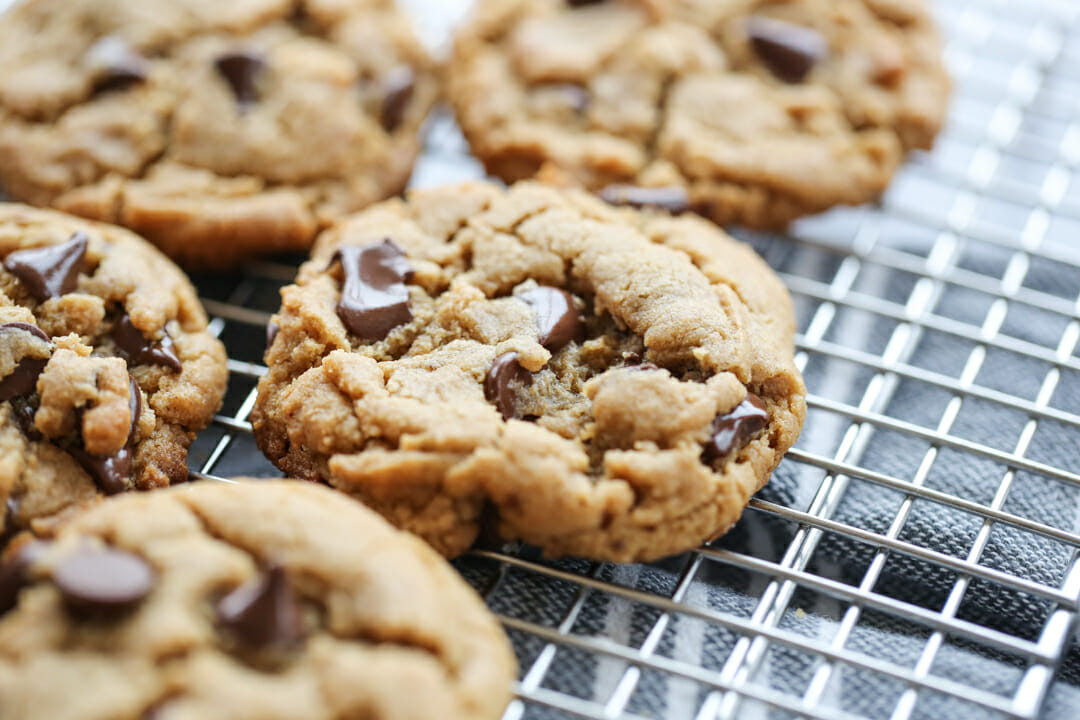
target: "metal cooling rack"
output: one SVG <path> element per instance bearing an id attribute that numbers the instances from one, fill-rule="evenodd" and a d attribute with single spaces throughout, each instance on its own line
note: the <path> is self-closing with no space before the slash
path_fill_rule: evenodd
<path id="1" fill-rule="evenodd" d="M 805 432 L 780 469 L 796 477 L 805 495 L 787 504 L 757 497 L 739 526 L 751 533 L 776 524 L 788 528 L 783 545 L 748 551 L 722 541 L 656 566 L 671 582 L 643 586 L 638 580 L 650 568 L 575 561 L 546 562 L 528 548 L 477 551 L 457 563 L 496 611 L 515 643 L 522 671 L 505 719 L 560 717 L 609 718 L 864 717 L 835 703 L 832 686 L 843 673 L 863 673 L 894 689 L 885 716 L 897 720 L 921 716 L 935 695 L 960 704 L 976 716 L 1036 718 L 1073 632 L 1080 600 L 1077 527 L 1048 524 L 1009 503 L 1028 476 L 1080 488 L 1080 467 L 1056 467 L 1028 453 L 1039 427 L 1050 422 L 1080 431 L 1080 408 L 1056 405 L 1054 393 L 1065 377 L 1080 377 L 1080 32 L 1073 2 L 953 0 L 939 3 L 939 16 L 950 40 L 948 59 L 957 86 L 950 122 L 933 154 L 913 157 L 879 206 L 838 211 L 797 224 L 790 235 L 749 237 L 791 289 L 799 314 L 798 365 L 808 376 L 810 413 Z M 278 305 L 277 288 L 293 279 L 295 262 L 258 263 L 235 275 L 196 277 L 215 331 L 230 348 L 231 387 L 224 409 L 191 454 L 194 478 L 277 474 L 255 449 L 247 419 L 260 375 L 266 321 Z M 1066 558 L 1055 582 L 1042 583 L 998 568 L 983 556 L 991 534 L 1003 528 L 1053 544 Z M 1047 609 L 1037 633 L 1015 633 L 966 617 L 964 599 L 975 583 L 1043 601 Z M 428 185 L 482 174 L 449 116 L 435 117 L 413 184 Z M 969 548 L 960 553 L 910 540 L 905 528 L 925 502 L 976 521 Z M 935 668 L 943 648 L 959 644 L 1003 660 L 1016 674 L 1005 689 L 951 680 Z M 944 603 L 924 605 L 878 587 L 888 564 L 904 557 L 951 576 Z M 861 652 L 850 643 L 870 614 L 907 627 L 918 649 L 905 664 Z M 895 491 L 899 502 L 886 532 L 853 525 L 836 512 L 856 484 Z M 958 417 L 979 407 L 1003 408 L 1022 417 L 1020 429 L 1008 443 L 974 439 L 957 428 Z M 934 488 L 933 475 L 949 464 L 993 465 L 986 496 L 968 497 Z M 980 382 L 986 371 L 1006 356 L 1018 357 L 1043 369 L 1031 393 Z M 816 560 L 822 543 L 835 538 L 870 548 L 854 580 Z M 886 434 L 910 441 L 910 473 L 889 473 L 864 460 L 870 447 Z M 729 637 L 706 662 L 671 649 L 668 637 L 675 625 Z M 761 673 L 768 657 L 781 650 L 809 662 L 809 682 L 786 688 Z M 936 392 L 943 400 L 931 416 L 916 420 L 892 412 L 894 398 L 912 388 Z M 1018 307 L 1046 316 L 1051 335 L 1041 343 L 1009 331 L 1008 317 Z M 797 622 L 810 598 L 828 598 L 834 609 L 828 635 L 802 630 Z M 931 336 L 963 346 L 962 362 L 945 369 L 926 361 L 919 347 Z M 672 683 L 682 687 L 683 705 L 652 711 L 638 697 L 649 689 Z M 1049 290 L 1027 283 L 1033 268 L 1048 264 L 1066 269 L 1076 284 Z M 747 602 L 719 608 L 700 599 L 732 582 L 738 577 Z M 633 619 L 633 630 L 587 621 L 598 602 Z M 560 665 L 584 657 L 601 669 L 585 683 L 559 674 Z M 958 291 L 980 298 L 962 313 L 942 303 Z M 414 0 L 428 21 L 447 6 Z M 965 260 L 978 252 L 997 259 L 992 268 Z"/>

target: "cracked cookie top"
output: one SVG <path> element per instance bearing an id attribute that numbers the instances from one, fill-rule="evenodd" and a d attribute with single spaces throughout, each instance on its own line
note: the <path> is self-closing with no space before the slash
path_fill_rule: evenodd
<path id="1" fill-rule="evenodd" d="M 13 545 L 0 564 L 0 719 L 19 720 L 32 717 L 126 720 L 235 720 L 239 718 L 318 720 L 361 717 L 376 720 L 495 720 L 508 701 L 515 663 L 506 638 L 474 592 L 422 542 L 397 531 L 364 507 L 325 488 L 289 481 L 247 481 L 231 484 L 204 481 L 186 488 L 112 498 L 36 540 Z"/>
<path id="2" fill-rule="evenodd" d="M 251 0 L 219 2 L 204 0 L 29 0 L 3 15 L 0 31 L 0 183 L 16 199 L 127 226 L 159 245 L 166 253 L 188 265 L 224 267 L 258 253 L 307 249 L 319 228 L 335 216 L 397 193 L 404 187 L 419 149 L 419 129 L 436 93 L 434 67 L 393 0 Z"/>
<path id="3" fill-rule="evenodd" d="M 207 332 L 207 318 L 189 281 L 173 263 L 144 240 L 126 231 L 58 213 L 0 203 L 0 499 L 4 514 L 0 527 L 2 541 L 70 507 L 127 490 L 161 487 L 187 480 L 187 452 L 196 431 L 208 425 L 221 402 L 228 376 L 223 345 Z"/>
<path id="4" fill-rule="evenodd" d="M 413 193 L 407 202 L 392 200 L 345 219 L 321 236 L 293 286 L 285 287 L 252 420 L 260 447 L 282 470 L 295 477 L 324 481 L 370 505 L 451 557 L 469 548 L 484 526 L 497 538 L 535 543 L 551 555 L 572 554 L 615 560 L 649 559 L 679 552 L 726 531 L 799 434 L 805 413 L 804 386 L 793 361 L 793 311 L 784 286 L 755 252 L 702 219 L 611 207 L 585 193 L 523 182 L 507 191 L 486 183 Z"/>
<path id="5" fill-rule="evenodd" d="M 549 177 L 577 182 L 617 203 L 691 209 L 720 223 L 737 222 L 756 227 L 780 227 L 796 217 L 841 204 L 857 204 L 875 198 L 885 187 L 907 149 L 929 148 L 944 119 L 949 85 L 941 60 L 940 40 L 923 0 L 480 0 L 470 21 L 459 34 L 450 70 L 449 94 L 471 146 L 491 172 L 511 182 L 544 171 Z"/>

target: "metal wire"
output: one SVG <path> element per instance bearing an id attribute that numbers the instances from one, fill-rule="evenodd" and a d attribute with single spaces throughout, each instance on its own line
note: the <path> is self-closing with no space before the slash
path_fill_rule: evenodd
<path id="1" fill-rule="evenodd" d="M 713 545 L 686 555 L 665 593 L 643 591 L 617 578 L 626 570 L 599 563 L 553 563 L 536 559 L 529 550 L 475 551 L 467 561 L 489 570 L 483 589 L 516 643 L 523 665 L 505 720 L 537 717 L 632 718 L 657 716 L 634 700 L 645 681 L 656 675 L 696 687 L 694 717 L 703 720 L 742 718 L 763 707 L 770 717 L 855 718 L 829 701 L 829 689 L 839 674 L 853 670 L 888 679 L 899 688 L 889 716 L 894 720 L 911 718 L 928 695 L 955 699 L 982 713 L 1029 719 L 1037 717 L 1073 630 L 1080 605 L 1080 533 L 1024 516 L 1006 501 L 1024 488 L 1016 478 L 1025 473 L 1080 489 L 1080 467 L 1059 467 L 1029 456 L 1037 430 L 1048 422 L 1080 430 L 1080 414 L 1052 402 L 1066 373 L 1080 372 L 1080 295 L 1058 294 L 1028 284 L 1033 266 L 1044 262 L 1080 271 L 1079 246 L 1054 239 L 1058 224 L 1080 231 L 1080 92 L 1080 42 L 1075 42 L 1078 10 L 1071 2 L 950 0 L 939 5 L 958 97 L 936 153 L 914 157 L 879 206 L 833 212 L 827 218 L 799 223 L 787 237 L 752 238 L 790 287 L 800 313 L 797 364 L 805 370 L 820 362 L 848 366 L 853 381 L 843 389 L 810 386 L 811 421 L 829 429 L 828 436 L 805 437 L 783 462 L 818 483 L 802 509 L 755 498 L 746 514 L 791 526 L 790 540 L 770 558 Z M 196 278 L 214 325 L 231 350 L 232 387 L 225 408 L 193 450 L 193 479 L 274 472 L 254 449 L 248 417 L 261 373 L 262 332 L 277 303 L 276 288 L 292 279 L 296 265 L 259 262 L 236 276 Z M 1037 536 L 1069 555 L 1056 585 L 995 569 L 983 558 L 992 534 L 1002 528 Z M 1044 600 L 1049 606 L 1037 636 L 1025 637 L 966 618 L 960 610 L 974 582 Z M 957 682 L 933 671 L 942 648 L 956 641 L 1010 657 L 1019 677 L 1007 693 Z M 903 555 L 954 574 L 951 588 L 940 607 L 928 607 L 882 592 L 878 585 L 889 562 Z M 922 648 L 910 666 L 870 656 L 847 646 L 868 613 L 889 616 L 915 627 Z M 932 503 L 975 521 L 978 527 L 965 554 L 918 544 L 903 533 L 919 503 Z M 452 123 L 444 116 L 433 123 L 416 181 L 423 185 L 477 171 Z M 731 646 L 710 668 L 663 652 L 663 641 L 674 625 L 690 621 L 733 634 Z M 855 526 L 836 515 L 853 482 L 888 489 L 901 498 L 886 531 Z M 567 652 L 609 659 L 618 669 L 605 694 L 570 692 L 550 682 L 553 668 Z M 975 403 L 1007 409 L 1024 418 L 1012 446 L 965 437 L 957 420 Z M 1000 469 L 988 498 L 972 499 L 932 487 L 935 468 L 979 460 Z M 872 547 L 871 558 L 855 584 L 822 574 L 812 560 L 829 535 Z M 633 644 L 619 634 L 578 631 L 596 598 L 633 607 L 650 620 Z M 1045 369 L 1037 391 L 1028 395 L 981 384 L 982 372 L 995 363 L 995 352 L 1015 355 Z M 889 474 L 864 463 L 869 444 L 882 433 L 898 434 L 919 445 L 909 477 Z M 750 608 L 718 609 L 694 600 L 698 585 L 724 583 L 722 570 L 760 578 Z M 537 577 L 566 589 L 547 622 L 520 617 L 497 599 L 505 592 L 528 592 Z M 803 634 L 785 623 L 806 593 L 832 598 L 839 608 L 833 634 L 826 638 Z M 779 647 L 805 655 L 814 664 L 810 683 L 795 690 L 778 688 L 761 675 L 768 656 Z M 936 420 L 921 423 L 890 413 L 891 403 L 902 386 L 914 384 L 947 397 Z M 931 334 L 966 344 L 966 359 L 953 375 L 925 365 L 915 353 Z M 1046 344 L 1009 334 L 1007 317 L 1016 306 L 1040 312 L 1061 332 Z M 940 305 L 947 292 L 978 294 L 986 306 L 981 318 L 957 318 Z M 889 329 L 882 343 L 867 347 L 837 330 L 853 316 Z M 901 279 L 910 287 L 903 298 L 882 297 L 865 278 Z M 999 272 L 972 268 L 964 259 L 978 247 L 1002 257 Z M 793 248 L 820 260 L 815 270 L 782 262 Z M 889 240 L 891 224 L 901 224 L 923 243 L 897 244 Z M 931 183 L 947 201 L 935 204 L 912 188 Z M 1014 222 L 983 214 L 986 206 L 1009 209 Z"/>

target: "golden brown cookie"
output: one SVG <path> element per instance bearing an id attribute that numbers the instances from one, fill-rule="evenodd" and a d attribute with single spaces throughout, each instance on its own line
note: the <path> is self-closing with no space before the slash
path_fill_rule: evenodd
<path id="1" fill-rule="evenodd" d="M 392 528 L 372 512 L 328 489 L 290 481 L 248 481 L 230 485 L 206 481 L 184 488 L 112 498 L 64 525 L 45 539 L 14 547 L 0 565 L 0 720 L 58 719 L 161 720 L 336 720 L 353 717 L 374 720 L 495 720 L 508 702 L 515 664 L 507 639 L 475 593 L 428 546 Z"/>
<path id="2" fill-rule="evenodd" d="M 525 183 L 506 190 L 484 183 L 413 193 L 408 202 L 389 201 L 348 218 L 321 236 L 293 286 L 285 287 L 253 419 L 258 445 L 286 474 L 325 482 L 363 501 L 451 557 L 470 547 L 485 522 L 503 539 L 529 541 L 551 555 L 570 554 L 623 561 L 652 559 L 685 550 L 728 530 L 795 440 L 805 416 L 804 386 L 793 361 L 794 318 L 788 293 L 767 265 L 751 250 L 703 219 L 612 208 L 589 194 Z"/>
<path id="3" fill-rule="evenodd" d="M 224 267 L 256 254 L 307 249 L 318 230 L 336 216 L 397 193 L 405 186 L 420 146 L 419 129 L 437 93 L 433 64 L 412 34 L 406 18 L 392 0 L 245 0 L 241 2 L 194 0 L 26 0 L 3 16 L 0 27 L 0 184 L 13 198 L 123 225 L 142 234 L 185 265 Z"/>
<path id="4" fill-rule="evenodd" d="M 755 227 L 778 227 L 799 216 L 842 204 L 860 204 L 880 195 L 908 149 L 929 148 L 944 120 L 949 84 L 942 64 L 940 40 L 923 0 L 480 0 L 471 21 L 460 31 L 450 73 L 449 94 L 473 150 L 492 173 L 510 182 L 541 172 L 577 182 L 616 203 L 695 211 L 720 223 L 736 222 Z"/>
<path id="5" fill-rule="evenodd" d="M 228 375 L 224 347 L 207 330 L 207 318 L 187 277 L 170 261 L 147 242 L 125 230 L 57 213 L 0 203 L 0 502 L 6 513 L 0 523 L 2 540 L 70 507 L 126 490 L 162 487 L 188 479 L 187 452 L 196 432 L 208 425 L 222 400 Z"/>

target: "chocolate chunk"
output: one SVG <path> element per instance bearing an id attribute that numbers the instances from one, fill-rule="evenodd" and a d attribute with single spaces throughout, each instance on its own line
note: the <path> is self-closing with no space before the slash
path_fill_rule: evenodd
<path id="1" fill-rule="evenodd" d="M 560 289 L 545 286 L 541 286 L 520 293 L 516 296 L 535 310 L 540 343 L 554 354 L 573 340 L 581 342 L 584 337 L 584 322 L 571 294 Z"/>
<path id="2" fill-rule="evenodd" d="M 154 572 L 146 562 L 134 554 L 112 548 L 82 547 L 61 560 L 54 570 L 52 579 L 70 609 L 79 612 L 114 614 L 124 613 L 135 609 L 153 588 L 156 580 Z"/>
<path id="3" fill-rule="evenodd" d="M 304 637 L 304 628 L 302 608 L 299 600 L 289 584 L 284 570 L 279 565 L 270 568 L 264 576 L 246 583 L 223 598 L 217 606 L 218 622 L 242 648 L 252 650 L 275 649 L 287 649 L 301 643 Z"/>
<path id="4" fill-rule="evenodd" d="M 28 396 L 35 392 L 37 379 L 47 364 L 48 359 L 30 358 L 21 359 L 12 372 L 0 380 L 0 402 L 4 402 L 15 398 Z M 27 332 L 47 342 L 51 339 L 39 328 L 28 323 L 14 322 L 0 325 L 0 338 L 12 332 Z"/>
<path id="5" fill-rule="evenodd" d="M 515 397 L 515 391 L 517 387 L 530 385 L 532 381 L 532 374 L 521 366 L 518 362 L 518 352 L 508 352 L 497 357 L 486 375 L 484 384 L 485 396 L 488 401 L 494 403 L 504 420 L 515 417 L 517 412 Z"/>
<path id="6" fill-rule="evenodd" d="M 0 382 L 0 404 L 16 397 L 25 397 L 36 392 L 38 388 L 38 377 L 49 363 L 46 359 L 40 359 L 36 357 L 25 357 L 16 365 L 14 370 Z"/>
<path id="7" fill-rule="evenodd" d="M 253 104 L 259 99 L 259 95 L 256 83 L 258 77 L 264 69 L 265 63 L 261 56 L 253 52 L 241 51 L 236 51 L 219 56 L 215 62 L 215 67 L 229 85 L 237 101 L 242 107 Z"/>
<path id="8" fill-rule="evenodd" d="M 125 491 L 132 476 L 134 453 L 133 445 L 135 433 L 142 408 L 140 390 L 133 377 L 129 377 L 130 386 L 129 409 L 131 418 L 127 445 L 111 456 L 100 456 L 91 454 L 80 448 L 72 448 L 68 451 L 80 464 L 105 494 L 112 495 Z"/>
<path id="9" fill-rule="evenodd" d="M 383 128 L 388 132 L 392 132 L 402 124 L 409 104 L 413 96 L 415 88 L 415 78 L 411 69 L 405 66 L 399 66 L 388 73 L 382 84 L 384 98 L 381 109 L 380 118 Z"/>
<path id="10" fill-rule="evenodd" d="M 379 243 L 373 243 L 362 247 L 348 246 L 338 249 L 331 262 L 341 262 L 345 280 L 336 312 L 349 331 L 364 340 L 375 341 L 384 339 L 391 330 L 412 320 L 413 316 L 409 306 L 409 292 L 405 284 L 414 276 L 403 249 L 387 239 Z"/>
<path id="11" fill-rule="evenodd" d="M 121 38 L 114 36 L 108 36 L 98 41 L 87 53 L 86 63 L 94 76 L 94 93 L 122 90 L 144 81 L 149 75 L 150 66 L 146 58 L 135 51 Z"/>
<path id="12" fill-rule="evenodd" d="M 47 342 L 51 342 L 50 337 L 40 328 L 32 324 L 20 322 L 12 322 L 0 325 L 0 336 L 6 331 L 20 331 L 27 332 Z"/>
<path id="13" fill-rule="evenodd" d="M 606 0 L 566 0 L 568 5 L 575 8 L 580 7 L 591 5 L 600 4 Z"/>
<path id="14" fill-rule="evenodd" d="M 8 543 L 18 532 L 17 524 L 20 504 L 14 496 L 8 496 L 6 503 L 3 528 L 0 532 L 0 548 L 5 547 Z"/>
<path id="15" fill-rule="evenodd" d="M 712 429 L 713 435 L 706 444 L 702 457 L 705 463 L 711 464 L 744 446 L 764 429 L 768 421 L 768 412 L 762 400 L 751 392 L 733 411 L 715 418 Z"/>
<path id="16" fill-rule="evenodd" d="M 686 212 L 690 209 L 689 197 L 685 189 L 678 186 L 656 187 L 644 187 L 617 184 L 607 186 L 600 191 L 600 197 L 610 204 L 620 206 L 627 206 L 639 209 L 646 208 L 661 209 L 673 214 L 680 214 Z"/>
<path id="17" fill-rule="evenodd" d="M 34 424 L 37 408 L 24 398 L 12 398 L 12 409 L 14 417 L 26 437 L 33 441 L 39 441 L 43 437 Z"/>
<path id="18" fill-rule="evenodd" d="M 828 46 L 820 33 L 811 29 L 779 20 L 760 16 L 748 18 L 746 28 L 754 51 L 776 77 L 787 83 L 797 83 L 803 81 L 816 63 L 825 58 L 828 53 Z"/>
<path id="19" fill-rule="evenodd" d="M 40 302 L 72 292 L 77 286 L 78 275 L 81 270 L 88 243 L 87 235 L 77 231 L 69 241 L 62 244 L 12 252 L 4 260 L 4 267 L 21 281 L 31 295 Z"/>
<path id="20" fill-rule="evenodd" d="M 278 324 L 272 320 L 267 324 L 266 333 L 266 346 L 268 350 L 271 347 L 279 332 L 280 328 Z"/>
<path id="21" fill-rule="evenodd" d="M 178 372 L 182 369 L 181 362 L 176 352 L 175 343 L 165 330 L 160 341 L 152 343 L 145 338 L 139 329 L 132 324 L 129 316 L 125 314 L 122 319 L 115 323 L 111 333 L 112 338 L 117 347 L 118 352 L 130 365 L 153 364 L 164 366 Z"/>
<path id="22" fill-rule="evenodd" d="M 35 540 L 25 543 L 14 553 L 0 564 L 0 617 L 15 608 L 20 591 L 27 586 L 27 571 L 40 556 L 44 550 L 48 547 L 47 543 Z"/>

